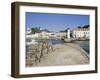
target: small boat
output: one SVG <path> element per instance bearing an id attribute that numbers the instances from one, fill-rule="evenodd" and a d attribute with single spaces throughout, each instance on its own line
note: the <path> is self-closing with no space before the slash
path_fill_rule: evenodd
<path id="1" fill-rule="evenodd" d="M 68 38 L 64 39 L 63 38 L 64 42 L 72 42 L 72 39 L 68 39 L 70 38 L 66 39 Z"/>

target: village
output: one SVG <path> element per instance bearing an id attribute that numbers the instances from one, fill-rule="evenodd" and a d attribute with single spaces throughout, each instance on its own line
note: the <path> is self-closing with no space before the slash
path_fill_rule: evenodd
<path id="1" fill-rule="evenodd" d="M 79 46 L 73 43 L 73 41 L 85 41 L 89 40 L 90 34 L 90 32 L 89 27 L 78 27 L 76 28 L 72 30 L 71 31 L 68 27 L 65 31 L 55 32 L 49 31 L 45 29 L 41 28 L 34 28 L 36 29 L 28 28 L 26 30 L 26 51 L 27 49 L 26 58 L 26 66 L 30 67 L 35 66 L 40 66 L 57 65 L 65 65 L 82 64 L 88 64 L 89 62 L 89 57 L 88 53 Z M 60 43 L 62 42 L 63 44 Z M 74 55 L 73 53 L 74 51 Z"/>
<path id="2" fill-rule="evenodd" d="M 39 32 L 32 33 L 32 32 L 31 28 L 27 28 L 26 35 L 26 39 L 31 39 L 27 41 L 27 44 L 34 44 L 35 43 L 35 39 L 47 39 L 54 38 L 59 39 L 57 38 L 61 39 L 65 40 L 63 41 L 69 42 L 73 40 L 85 40 L 89 39 L 90 35 L 90 32 L 89 27 L 87 28 L 76 28 L 72 30 L 71 31 L 68 27 L 66 33 L 65 31 L 61 32 L 51 32 L 44 29 L 38 29 L 41 31 Z"/>

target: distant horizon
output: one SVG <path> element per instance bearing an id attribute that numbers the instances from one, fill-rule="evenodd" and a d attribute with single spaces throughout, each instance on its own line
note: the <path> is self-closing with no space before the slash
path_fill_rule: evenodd
<path id="1" fill-rule="evenodd" d="M 58 31 L 64 30 L 68 28 L 72 29 L 78 27 L 78 26 L 91 25 L 89 23 L 90 21 L 89 20 L 90 16 L 88 15 L 83 15 L 69 14 L 62 14 L 48 13 L 38 13 L 30 12 L 26 12 L 25 16 L 26 18 L 25 23 L 27 24 L 25 24 L 27 28 L 31 28 L 40 27 L 43 29 L 47 29 L 47 30 L 55 32 L 60 32 Z"/>

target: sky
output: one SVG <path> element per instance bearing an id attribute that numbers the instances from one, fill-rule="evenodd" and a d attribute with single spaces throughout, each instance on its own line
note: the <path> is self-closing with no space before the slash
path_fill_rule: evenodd
<path id="1" fill-rule="evenodd" d="M 89 25 L 89 15 L 83 15 L 69 14 L 62 14 L 48 13 L 38 13 L 30 12 L 26 12 L 25 16 L 26 20 L 25 18 L 26 23 L 27 24 L 25 24 L 27 28 L 38 27 L 42 27 L 40 28 L 46 29 L 50 31 L 58 32 L 62 30 L 64 30 L 68 28 L 72 29 L 78 27 L 76 26 L 80 26 Z"/>

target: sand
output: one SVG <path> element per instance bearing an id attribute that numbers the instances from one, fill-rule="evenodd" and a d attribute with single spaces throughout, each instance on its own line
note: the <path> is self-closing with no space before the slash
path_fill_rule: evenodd
<path id="1" fill-rule="evenodd" d="M 89 64 L 89 56 L 87 52 L 86 52 L 80 47 L 76 44 L 72 43 L 66 43 L 62 44 L 58 44 L 53 46 L 54 47 L 54 51 L 44 56 L 41 60 L 41 62 L 40 62 L 33 66 L 51 66 L 66 65 L 72 65 L 85 64 Z"/>

